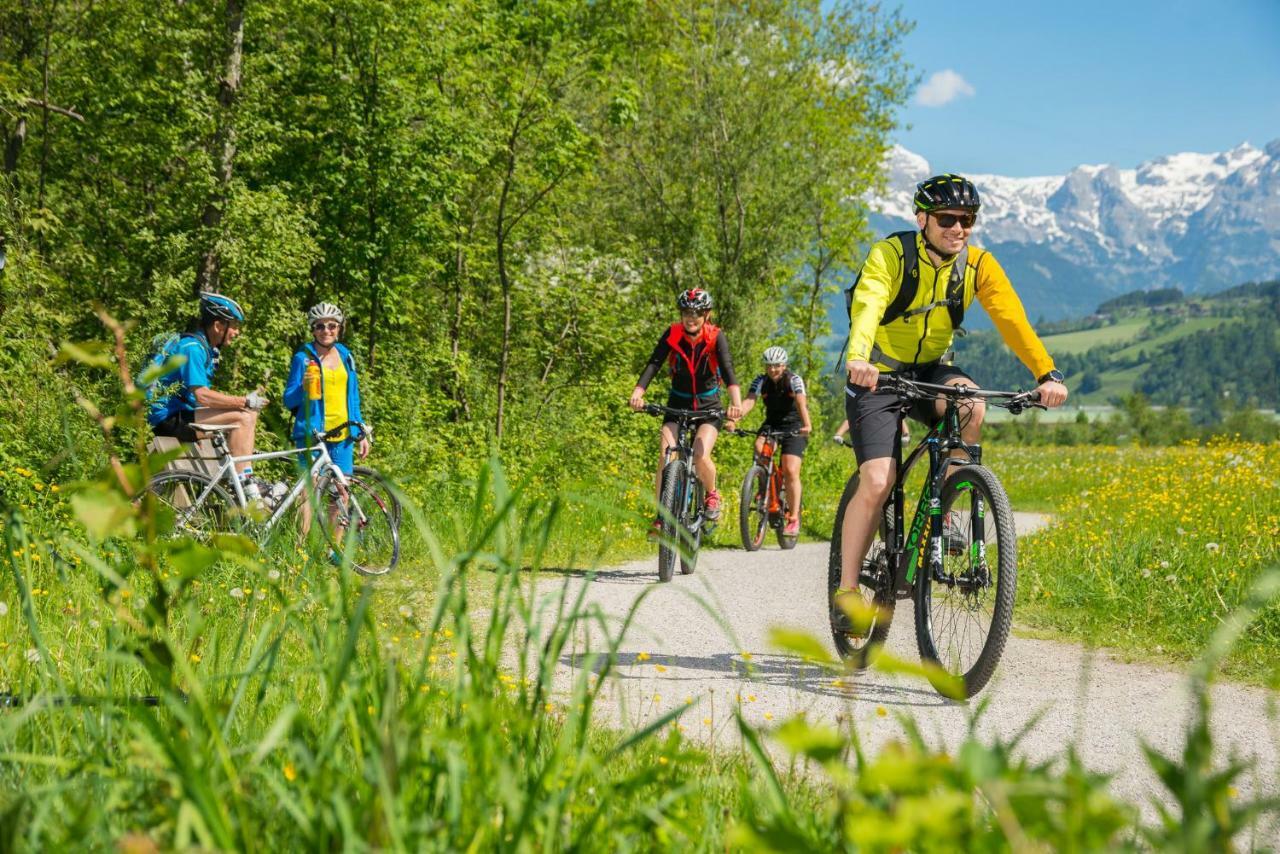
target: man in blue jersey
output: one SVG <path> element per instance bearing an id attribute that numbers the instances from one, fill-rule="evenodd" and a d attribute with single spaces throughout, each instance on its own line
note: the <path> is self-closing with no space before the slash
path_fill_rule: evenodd
<path id="1" fill-rule="evenodd" d="M 206 293 L 200 297 L 200 319 L 198 331 L 181 334 L 166 344 L 156 356 L 157 363 L 163 364 L 171 360 L 178 362 L 172 370 L 158 379 L 147 389 L 148 407 L 147 420 L 156 436 L 170 436 L 184 442 L 192 442 L 202 437 L 192 426 L 194 422 L 235 425 L 237 429 L 228 434 L 229 449 L 233 456 L 246 456 L 253 453 L 258 414 L 269 402 L 258 390 L 241 397 L 216 391 L 210 386 L 217 368 L 220 349 L 238 337 L 246 315 L 237 302 L 220 294 Z M 237 463 L 236 468 L 251 486 L 249 463 Z"/>

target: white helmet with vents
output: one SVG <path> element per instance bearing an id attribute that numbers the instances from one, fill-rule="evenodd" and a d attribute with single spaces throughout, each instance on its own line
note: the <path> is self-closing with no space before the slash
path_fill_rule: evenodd
<path id="1" fill-rule="evenodd" d="M 345 321 L 345 317 L 342 311 L 337 305 L 327 302 L 322 302 L 313 306 L 308 313 L 308 325 L 313 326 L 317 321 L 325 319 L 333 319 L 342 325 Z"/>
<path id="2" fill-rule="evenodd" d="M 766 349 L 763 354 L 763 360 L 766 366 L 779 365 L 786 365 L 788 362 L 788 353 L 783 347 L 777 346 L 773 346 Z"/>

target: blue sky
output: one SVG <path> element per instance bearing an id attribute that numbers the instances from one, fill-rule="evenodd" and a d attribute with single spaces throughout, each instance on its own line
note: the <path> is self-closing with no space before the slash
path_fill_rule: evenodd
<path id="1" fill-rule="evenodd" d="M 1011 2 L 1007 0 L 902 0 L 903 16 L 916 22 L 903 47 L 921 82 L 900 118 L 911 127 L 898 130 L 895 140 L 927 158 L 935 171 L 994 173 L 1018 176 L 1060 174 L 1081 163 L 1111 163 L 1126 169 L 1155 156 L 1181 151 L 1223 151 L 1246 140 L 1259 147 L 1280 137 L 1280 0 L 1164 0 L 1071 0 Z"/>

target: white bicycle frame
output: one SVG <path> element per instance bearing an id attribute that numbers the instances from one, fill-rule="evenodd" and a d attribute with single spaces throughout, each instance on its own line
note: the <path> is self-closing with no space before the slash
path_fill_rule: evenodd
<path id="1" fill-rule="evenodd" d="M 191 504 L 193 509 L 201 506 L 215 487 L 225 480 L 230 481 L 237 506 L 243 511 L 249 508 L 240 478 L 235 474 L 235 464 L 239 463 L 298 456 L 307 453 L 315 453 L 315 461 L 307 472 L 300 476 L 289 492 L 279 503 L 271 515 L 262 525 L 263 535 L 269 533 L 292 506 L 308 483 L 315 483 L 320 473 L 327 469 L 352 499 L 351 504 L 354 508 L 360 522 L 365 522 L 367 518 L 350 490 L 350 482 L 338 466 L 332 461 L 322 434 L 317 433 L 314 437 L 316 444 L 305 448 L 296 448 L 285 451 L 258 453 L 237 457 L 226 451 L 224 441 L 216 442 L 222 462 L 209 485 Z"/>

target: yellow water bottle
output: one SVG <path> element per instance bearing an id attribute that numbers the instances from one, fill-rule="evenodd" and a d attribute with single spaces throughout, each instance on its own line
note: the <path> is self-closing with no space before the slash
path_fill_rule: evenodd
<path id="1" fill-rule="evenodd" d="M 320 366 L 313 362 L 309 362 L 305 370 L 304 377 L 304 386 L 308 399 L 314 401 L 319 401 L 322 397 L 322 376 Z"/>

